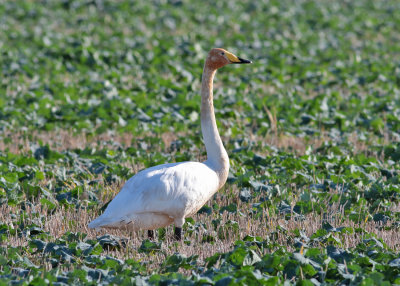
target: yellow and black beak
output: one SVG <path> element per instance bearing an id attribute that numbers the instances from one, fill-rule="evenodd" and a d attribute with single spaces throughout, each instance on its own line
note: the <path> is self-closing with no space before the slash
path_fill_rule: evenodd
<path id="1" fill-rule="evenodd" d="M 249 60 L 243 59 L 229 52 L 227 52 L 225 53 L 230 62 L 230 63 L 235 64 L 246 64 L 253 63 Z"/>
<path id="2" fill-rule="evenodd" d="M 238 62 L 231 62 L 234 64 L 247 64 L 252 63 L 252 61 L 238 57 L 236 58 L 240 61 Z"/>

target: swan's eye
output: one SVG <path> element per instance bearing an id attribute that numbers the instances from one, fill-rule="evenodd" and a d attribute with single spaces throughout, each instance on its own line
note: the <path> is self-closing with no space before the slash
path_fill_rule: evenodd
<path id="1" fill-rule="evenodd" d="M 223 52 L 221 52 L 221 55 L 225 55 L 225 53 Z"/>

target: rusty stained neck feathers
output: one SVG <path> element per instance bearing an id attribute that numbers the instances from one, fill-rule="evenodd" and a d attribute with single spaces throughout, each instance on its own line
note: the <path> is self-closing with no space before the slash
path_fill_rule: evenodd
<path id="1" fill-rule="evenodd" d="M 216 63 L 210 63 L 209 56 L 206 61 L 203 72 L 202 78 L 201 97 L 202 95 L 201 104 L 201 125 L 203 137 L 207 153 L 207 160 L 205 163 L 217 173 L 219 180 L 219 184 L 218 189 L 224 185 L 227 179 L 229 170 L 229 157 L 224 147 L 218 131 L 214 112 L 213 99 L 213 80 L 218 67 Z"/>

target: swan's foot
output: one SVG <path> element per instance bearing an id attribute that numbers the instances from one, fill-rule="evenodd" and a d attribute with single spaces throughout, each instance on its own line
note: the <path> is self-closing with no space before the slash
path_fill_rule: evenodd
<path id="1" fill-rule="evenodd" d="M 176 227 L 175 228 L 175 232 L 174 236 L 175 240 L 181 241 L 180 240 L 182 239 L 182 228 Z"/>
<path id="2" fill-rule="evenodd" d="M 154 231 L 152 230 L 148 230 L 148 238 L 150 239 L 154 239 Z"/>

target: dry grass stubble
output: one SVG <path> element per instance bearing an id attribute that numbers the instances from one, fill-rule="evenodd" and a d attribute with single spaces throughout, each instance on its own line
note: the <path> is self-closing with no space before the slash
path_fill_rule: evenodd
<path id="1" fill-rule="evenodd" d="M 179 252 L 188 256 L 199 255 L 200 261 L 218 252 L 226 252 L 232 250 L 235 241 L 249 235 L 270 239 L 271 243 L 286 247 L 289 251 L 293 251 L 293 230 L 299 229 L 309 236 L 317 231 L 327 219 L 334 227 L 359 227 L 382 238 L 389 247 L 395 250 L 400 250 L 400 232 L 395 229 L 386 230 L 371 220 L 357 224 L 348 219 L 344 214 L 343 210 L 337 203 L 325 202 L 327 206 L 326 213 L 327 217 L 315 212 L 305 215 L 303 219 L 296 219 L 294 215 L 288 220 L 284 220 L 284 214 L 272 212 L 264 208 L 262 217 L 258 219 L 253 217 L 251 203 L 243 203 L 238 198 L 239 191 L 236 186 L 227 186 L 206 204 L 211 207 L 214 202 L 221 206 L 236 204 L 238 211 L 234 213 L 225 212 L 221 214 L 215 212 L 210 215 L 202 214 L 196 214 L 193 219 L 198 223 L 204 224 L 205 228 L 200 228 L 191 234 L 185 233 L 185 240 L 189 240 L 190 244 L 173 241 L 173 226 L 166 228 L 166 239 L 163 244 L 163 253 L 157 253 L 153 255 L 137 252 L 143 240 L 147 238 L 147 231 L 143 230 L 135 233 L 130 233 L 124 230 L 105 230 L 95 231 L 88 228 L 88 223 L 99 214 L 85 209 L 66 208 L 59 206 L 51 215 L 38 201 L 26 209 L 28 216 L 23 218 L 25 224 L 35 223 L 48 233 L 55 240 L 67 232 L 80 232 L 88 234 L 87 238 L 92 239 L 108 233 L 120 237 L 127 238 L 127 246 L 107 252 L 120 259 L 132 258 L 149 262 L 151 266 L 149 270 L 155 268 L 164 261 L 166 255 Z M 41 141 L 58 151 L 69 149 L 82 149 L 88 146 L 114 148 L 119 145 L 129 146 L 134 138 L 128 134 L 119 135 L 112 133 L 89 137 L 78 134 L 71 136 L 71 132 L 63 131 L 56 132 L 32 133 L 29 139 L 22 133 L 4 133 L 3 138 L 10 137 L 9 144 L 0 139 L 0 150 L 8 150 L 14 153 L 25 153 L 30 150 L 29 143 Z M 252 137 L 256 140 L 261 140 L 282 149 L 296 150 L 296 154 L 301 155 L 305 153 L 307 146 L 311 145 L 317 149 L 326 139 L 320 137 L 309 143 L 301 138 L 276 133 L 272 133 L 263 138 Z M 220 225 L 224 225 L 229 220 L 239 222 L 239 232 L 234 231 L 227 233 L 225 239 L 219 239 L 215 232 L 209 232 L 213 227 L 212 219 L 221 219 Z M 20 211 L 18 207 L 3 204 L 0 208 L 0 221 L 9 225 L 15 224 L 15 214 L 18 218 Z M 357 233 L 343 235 L 342 248 L 354 247 L 364 239 Z M 104 203 L 115 196 L 121 186 L 116 184 L 111 186 L 102 186 L 103 191 L 101 199 Z M 28 244 L 28 238 L 17 234 L 9 239 L 8 246 L 24 246 Z M 355 147 L 354 151 L 369 152 L 355 137 L 351 139 Z M 164 133 L 161 137 L 167 147 L 177 137 Z M 215 235 L 214 243 L 203 242 L 208 234 Z M 35 256 L 29 257 L 34 263 L 42 261 L 42 257 Z M 296 198 L 301 197 L 297 194 L 292 201 L 292 206 L 296 205 Z M 278 227 L 284 227 L 288 232 L 276 231 Z M 141 166 L 130 166 L 136 171 Z M 274 249 L 265 249 L 264 252 L 272 252 Z M 259 202 L 258 198 L 254 198 L 254 202 Z M 393 206 L 398 210 L 400 206 Z M 297 190 L 298 194 L 303 190 Z"/>
<path id="2" fill-rule="evenodd" d="M 117 132 L 111 131 L 102 134 L 90 136 L 84 133 L 74 133 L 69 130 L 58 130 L 45 132 L 37 131 L 29 133 L 29 137 L 26 132 L 14 132 L 7 130 L 0 134 L 0 151 L 7 150 L 15 154 L 25 154 L 31 150 L 30 145 L 31 142 L 41 142 L 49 145 L 51 149 L 60 152 L 67 150 L 82 149 L 89 147 L 115 149 L 121 147 L 127 147 L 132 145 L 133 141 L 140 141 L 141 138 L 133 138 L 133 134 L 125 133 L 121 134 Z M 314 151 L 326 142 L 333 140 L 323 131 L 320 136 L 309 139 L 296 136 L 279 131 L 275 125 L 267 135 L 263 137 L 257 134 L 249 134 L 248 138 L 257 142 L 263 142 L 262 146 L 266 145 L 273 146 L 281 150 L 293 152 L 300 156 L 304 155 L 310 146 Z M 360 139 L 356 133 L 351 133 L 347 139 L 352 145 L 354 154 L 362 153 L 368 156 L 373 156 L 381 160 L 383 154 L 377 154 L 369 150 L 368 145 L 379 144 L 378 141 L 384 138 L 384 145 L 393 142 L 398 142 L 400 139 L 392 136 L 388 132 L 383 132 L 382 136 L 376 136 L 376 138 L 368 138 L 368 144 L 364 141 Z M 184 134 L 176 134 L 168 132 L 158 135 L 149 132 L 143 135 L 143 138 L 158 136 L 164 144 L 163 150 L 159 149 L 154 151 L 168 151 L 172 142 L 176 140 L 181 136 L 187 136 Z M 223 142 L 227 142 L 231 139 L 222 135 Z M 273 120 L 273 115 L 271 114 L 272 125 L 276 124 Z"/>
<path id="3" fill-rule="evenodd" d="M 118 249 L 105 252 L 117 258 L 124 259 L 131 258 L 149 263 L 149 272 L 163 262 L 166 256 L 178 252 L 187 256 L 198 255 L 200 262 L 218 252 L 227 252 L 233 249 L 234 242 L 248 235 L 257 236 L 267 239 L 273 244 L 286 247 L 290 251 L 294 251 L 294 236 L 293 231 L 297 229 L 302 231 L 309 237 L 319 229 L 327 219 L 335 227 L 359 227 L 370 233 L 374 233 L 386 243 L 391 249 L 400 250 L 400 232 L 395 229 L 386 230 L 371 220 L 357 224 L 348 219 L 344 214 L 342 207 L 335 203 L 328 205 L 325 216 L 312 212 L 300 220 L 293 217 L 285 221 L 283 213 L 271 213 L 268 209 L 264 209 L 261 218 L 255 219 L 252 213 L 251 203 L 244 203 L 237 199 L 239 190 L 233 186 L 231 192 L 234 196 L 222 196 L 218 194 L 206 204 L 216 203 L 221 207 L 232 203 L 237 204 L 238 211 L 234 213 L 225 212 L 221 214 L 214 212 L 210 215 L 204 214 L 197 214 L 193 217 L 196 223 L 204 224 L 207 230 L 200 228 L 191 234 L 185 232 L 185 240 L 190 242 L 189 246 L 183 242 L 177 242 L 173 240 L 173 225 L 166 228 L 166 239 L 163 243 L 161 252 L 157 252 L 152 255 L 138 252 L 141 242 L 147 238 L 147 230 L 131 233 L 125 230 L 104 230 L 96 231 L 88 228 L 88 223 L 99 214 L 85 209 L 80 209 L 59 207 L 54 213 L 48 214 L 47 210 L 38 202 L 25 210 L 28 216 L 24 218 L 24 224 L 37 224 L 55 240 L 67 232 L 77 232 L 86 233 L 88 239 L 94 239 L 105 234 L 110 234 L 127 239 L 127 245 Z M 224 225 L 229 221 L 236 221 L 239 225 L 239 232 L 229 231 L 224 239 L 220 239 L 213 230 L 212 220 L 217 218 L 221 220 L 220 225 Z M 19 208 L 2 204 L 0 214 L 0 221 L 15 226 L 15 215 L 19 217 Z M 354 247 L 363 240 L 363 236 L 358 233 L 344 234 L 341 238 L 343 248 L 349 248 Z M 17 234 L 8 241 L 8 246 L 25 246 L 30 242 L 28 238 Z M 29 258 L 35 263 L 43 263 L 43 258 L 36 254 Z M 215 239 L 214 243 L 204 242 L 209 234 L 213 235 Z M 276 231 L 278 227 L 285 228 L 288 232 Z M 260 255 L 269 252 L 273 252 L 274 248 L 265 250 Z M 108 200 L 107 196 L 102 199 Z M 49 262 L 47 267 L 51 268 Z M 293 201 L 293 206 L 297 203 Z M 387 226 L 391 225 L 390 221 Z"/>

